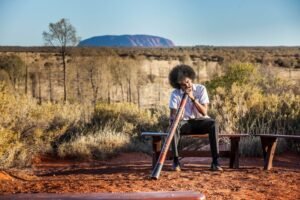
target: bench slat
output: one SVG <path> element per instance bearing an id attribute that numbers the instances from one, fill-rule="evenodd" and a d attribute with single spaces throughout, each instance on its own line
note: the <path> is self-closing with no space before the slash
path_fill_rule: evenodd
<path id="1" fill-rule="evenodd" d="M 244 133 L 240 134 L 236 134 L 235 133 L 231 134 L 219 134 L 219 137 L 246 137 L 251 135 L 248 134 L 242 134 Z"/>
<path id="2" fill-rule="evenodd" d="M 167 136 L 168 133 L 158 132 L 142 132 L 141 136 Z"/>
<path id="3" fill-rule="evenodd" d="M 274 138 L 274 137 L 279 138 L 285 138 L 296 139 L 300 139 L 300 135 L 284 135 L 270 134 L 255 134 L 255 136 L 265 137 Z"/>
<path id="4" fill-rule="evenodd" d="M 167 136 L 168 134 L 169 133 L 159 132 L 142 132 L 141 136 Z M 249 134 L 219 134 L 219 137 L 244 137 L 249 136 Z M 187 136 L 203 138 L 207 138 L 208 136 L 208 134 L 184 134 L 183 132 L 182 136 Z"/>
<path id="5" fill-rule="evenodd" d="M 288 135 L 270 134 L 256 134 L 252 136 L 272 137 L 283 138 L 300 139 L 300 135 Z M 161 132 L 142 132 L 141 136 L 167 136 L 168 134 L 169 133 Z M 232 133 L 234 134 L 219 134 L 219 137 L 246 137 L 251 135 L 249 134 L 238 134 Z M 181 135 L 186 136 L 196 137 L 203 138 L 208 137 L 208 134 L 184 134 L 184 133 Z"/>

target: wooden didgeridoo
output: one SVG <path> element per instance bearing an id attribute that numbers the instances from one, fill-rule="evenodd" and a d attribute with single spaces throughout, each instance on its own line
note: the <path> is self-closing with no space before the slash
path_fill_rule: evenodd
<path id="1" fill-rule="evenodd" d="M 175 119 L 172 124 L 170 130 L 169 128 L 168 134 L 166 138 L 165 142 L 162 148 L 160 155 L 154 168 L 151 175 L 151 178 L 156 180 L 158 179 L 164 163 L 171 143 L 175 133 L 181 117 L 184 111 L 184 108 L 186 104 L 188 97 L 188 96 L 185 92 L 180 103 L 179 109 L 177 111 Z"/>

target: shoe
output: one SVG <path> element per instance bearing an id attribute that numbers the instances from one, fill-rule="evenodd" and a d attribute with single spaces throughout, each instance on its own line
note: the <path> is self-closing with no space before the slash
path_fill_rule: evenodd
<path id="1" fill-rule="evenodd" d="M 173 161 L 172 167 L 173 171 L 177 171 L 177 172 L 181 171 L 180 163 L 178 160 L 177 162 Z"/>
<path id="2" fill-rule="evenodd" d="M 211 166 L 211 170 L 214 171 L 223 171 L 223 168 L 217 163 L 212 163 Z"/>

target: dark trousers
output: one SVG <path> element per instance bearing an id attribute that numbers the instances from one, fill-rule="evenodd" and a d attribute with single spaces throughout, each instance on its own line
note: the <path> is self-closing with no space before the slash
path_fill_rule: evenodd
<path id="1" fill-rule="evenodd" d="M 209 134 L 209 138 L 210 146 L 213 162 L 217 162 L 217 160 L 219 156 L 218 135 L 216 129 L 216 123 L 214 119 L 208 118 L 196 118 L 198 119 L 183 120 L 180 122 L 178 126 L 172 142 L 172 146 L 173 156 L 175 157 L 179 157 L 178 148 L 178 144 L 180 140 L 180 135 L 182 134 L 186 135 L 191 134 Z"/>

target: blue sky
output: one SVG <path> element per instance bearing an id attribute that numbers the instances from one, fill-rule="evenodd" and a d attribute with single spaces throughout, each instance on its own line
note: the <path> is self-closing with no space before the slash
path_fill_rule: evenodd
<path id="1" fill-rule="evenodd" d="M 161 36 L 172 40 L 176 45 L 185 46 L 201 45 L 240 46 L 271 46 L 284 45 L 291 46 L 300 45 L 300 0 L 0 0 L 0 45 L 39 46 L 43 45 L 42 31 L 47 31 L 50 22 L 56 22 L 63 18 L 69 19 L 77 31 L 77 35 L 84 39 L 94 36 L 101 35 L 144 34 Z"/>

